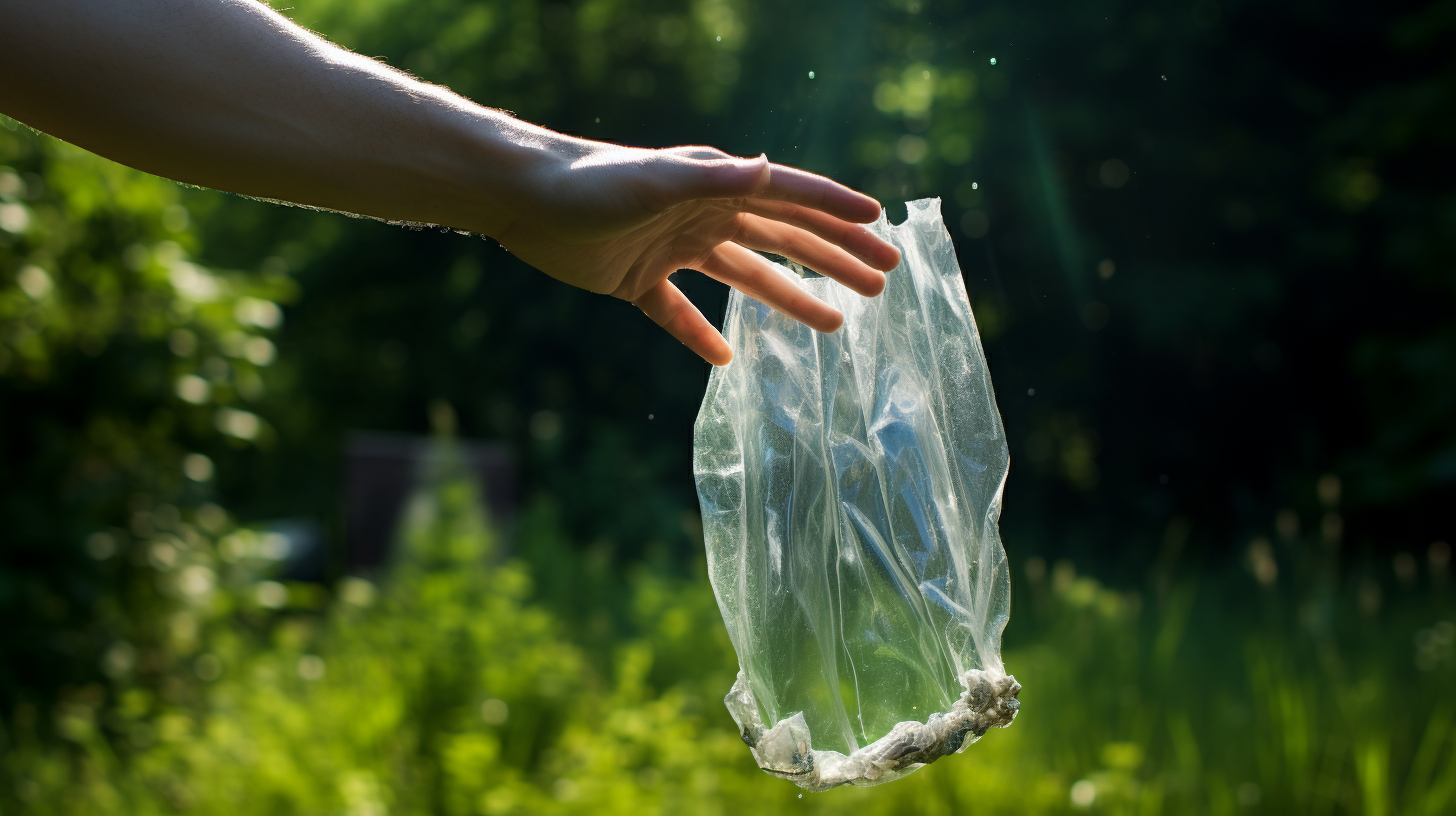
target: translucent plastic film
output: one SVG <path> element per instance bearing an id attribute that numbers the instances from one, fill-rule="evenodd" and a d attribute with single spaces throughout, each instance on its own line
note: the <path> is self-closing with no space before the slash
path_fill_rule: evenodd
<path id="1" fill-rule="evenodd" d="M 1009 455 L 987 367 L 951 242 L 936 199 L 910 202 L 907 222 L 892 227 L 884 216 L 871 229 L 900 248 L 904 257 L 881 296 L 867 299 L 824 277 L 802 277 L 800 285 L 842 311 L 846 322 L 836 334 L 819 334 L 734 290 L 723 328 L 736 356 L 730 365 L 713 371 L 696 425 L 694 467 L 702 511 L 711 581 L 740 663 L 739 679 L 725 700 L 760 768 L 812 790 L 886 782 L 965 746 L 1016 716 L 1020 686 L 1003 669 L 999 643 L 1009 609 L 1009 575 L 997 525 Z"/>

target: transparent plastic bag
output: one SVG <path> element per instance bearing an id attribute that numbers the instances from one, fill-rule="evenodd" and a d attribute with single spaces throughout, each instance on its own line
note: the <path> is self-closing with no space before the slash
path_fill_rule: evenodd
<path id="1" fill-rule="evenodd" d="M 846 320 L 838 333 L 819 334 L 734 290 L 723 328 L 736 356 L 730 365 L 713 371 L 695 429 L 694 470 L 700 499 L 711 582 L 740 663 L 740 674 L 725 701 L 761 769 L 811 790 L 887 782 L 972 743 L 990 728 L 1009 724 L 1016 714 L 1020 687 L 1003 669 L 999 643 L 1009 610 L 1009 575 L 997 525 L 1009 455 L 978 333 L 938 199 L 910 202 L 908 220 L 892 227 L 884 216 L 871 229 L 900 248 L 903 258 L 880 297 L 865 298 L 826 278 L 794 270 L 804 288 L 841 310 Z"/>

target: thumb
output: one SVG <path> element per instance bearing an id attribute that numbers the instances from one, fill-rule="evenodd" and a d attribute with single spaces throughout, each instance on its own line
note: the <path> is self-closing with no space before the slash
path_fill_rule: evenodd
<path id="1" fill-rule="evenodd" d="M 765 154 L 753 159 L 729 158 L 705 160 L 668 155 L 646 168 L 648 175 L 646 181 L 654 199 L 663 209 L 694 200 L 734 198 L 750 196 L 767 188 L 772 170 Z"/>

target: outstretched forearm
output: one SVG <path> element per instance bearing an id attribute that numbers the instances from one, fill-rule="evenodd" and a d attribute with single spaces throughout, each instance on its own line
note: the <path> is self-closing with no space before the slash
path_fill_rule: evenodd
<path id="1" fill-rule="evenodd" d="M 533 176 L 572 152 L 574 140 L 530 125 L 327 43 L 254 0 L 0 0 L 0 111 L 38 129 L 122 163 L 166 177 L 211 188 L 388 219 L 442 224 L 496 236 L 509 224 Z"/>
<path id="2" fill-rule="evenodd" d="M 227 191 L 393 220 L 439 224 L 489 235 L 536 268 L 572 285 L 628 300 L 707 360 L 722 365 L 732 357 L 725 340 L 667 277 L 678 269 L 693 268 L 738 288 L 820 331 L 834 331 L 843 317 L 752 250 L 783 254 L 866 295 L 877 294 L 900 258 L 896 249 L 861 226 L 880 215 L 879 203 L 827 179 L 759 159 L 739 159 L 707 146 L 648 150 L 571 138 L 514 119 L 322 41 L 254 0 L 0 0 L 0 112 L 119 162 L 169 178 Z"/>

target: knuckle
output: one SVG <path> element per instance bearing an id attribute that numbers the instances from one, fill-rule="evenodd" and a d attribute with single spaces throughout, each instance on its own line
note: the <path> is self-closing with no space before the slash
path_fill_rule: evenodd
<path id="1" fill-rule="evenodd" d="M 733 240 L 742 239 L 751 240 L 756 238 L 758 230 L 753 215 L 745 211 L 739 211 L 733 217 L 731 223 L 733 231 L 732 236 Z"/>

